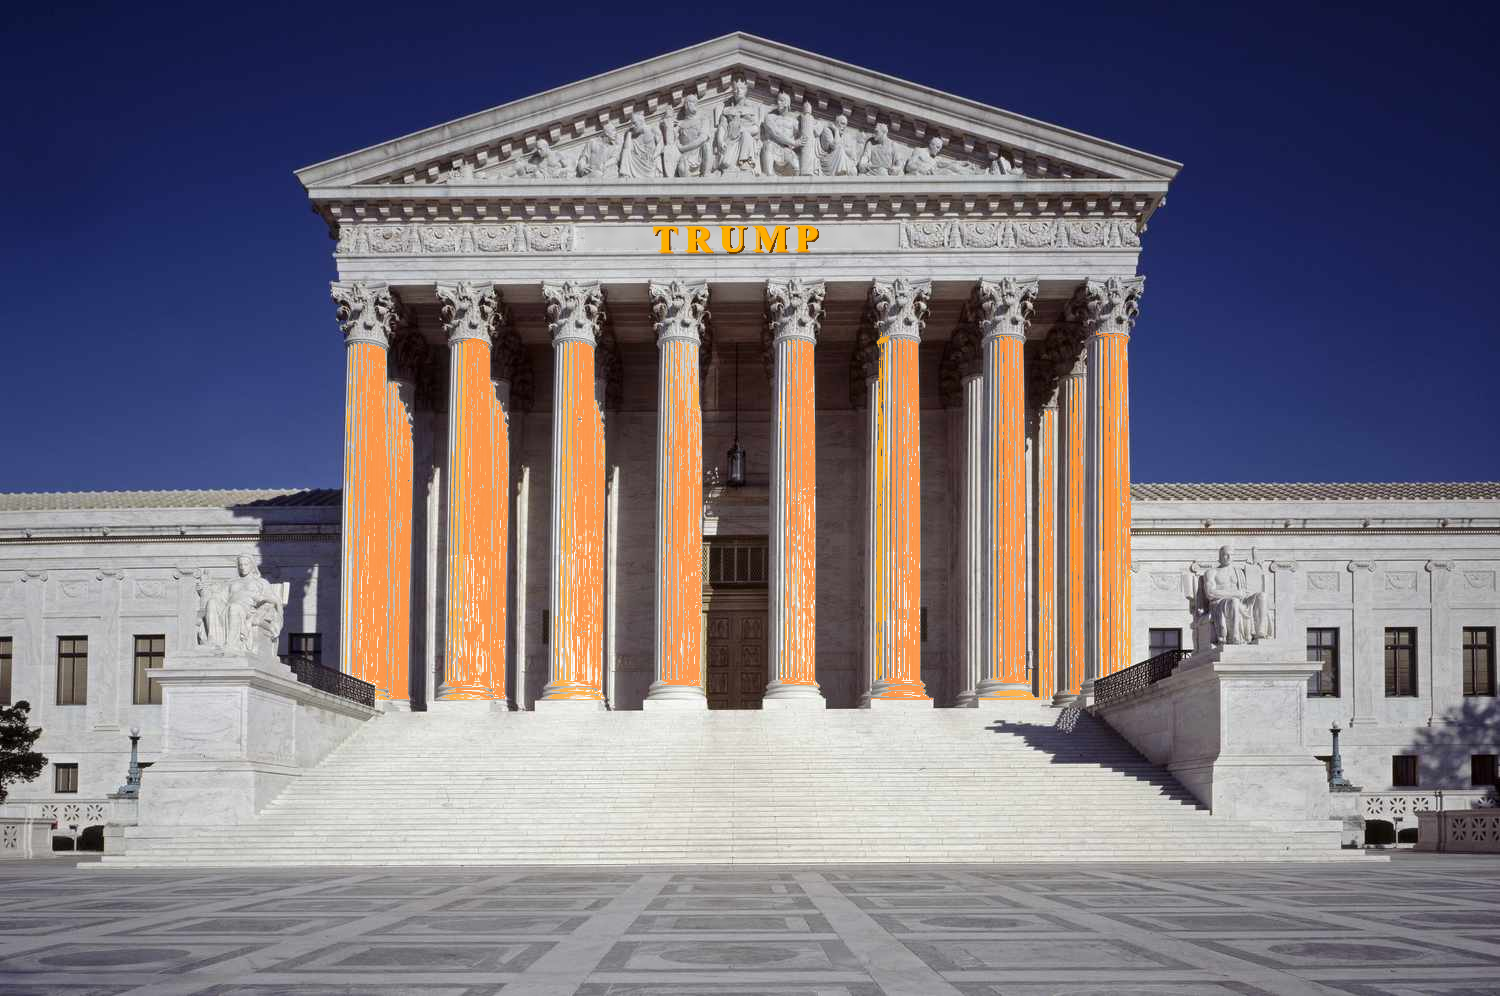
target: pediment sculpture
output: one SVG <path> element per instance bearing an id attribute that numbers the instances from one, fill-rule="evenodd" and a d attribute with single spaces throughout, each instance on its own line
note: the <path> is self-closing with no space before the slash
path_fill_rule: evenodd
<path id="1" fill-rule="evenodd" d="M 274 584 L 264 579 L 250 556 L 242 555 L 237 559 L 237 575 L 229 580 L 213 580 L 203 577 L 197 583 L 198 607 L 197 645 L 202 648 L 261 657 L 274 657 L 283 622 L 284 609 L 289 597 L 289 583 Z"/>
<path id="2" fill-rule="evenodd" d="M 1233 548 L 1226 545 L 1219 548 L 1216 564 L 1206 566 L 1195 565 L 1191 570 L 1195 577 L 1190 598 L 1193 612 L 1196 646 L 1256 644 L 1273 638 L 1265 568 L 1257 561 L 1235 560 Z"/>
<path id="3" fill-rule="evenodd" d="M 731 177 L 888 176 L 1023 176 L 1023 171 L 995 147 L 973 151 L 974 159 L 950 155 L 948 140 L 935 134 L 911 144 L 896 139 L 887 122 L 877 122 L 867 134 L 852 127 L 847 114 L 839 111 L 831 120 L 816 117 L 811 99 L 795 107 L 790 93 L 782 89 L 769 103 L 760 99 L 744 78 L 734 79 L 728 94 L 711 107 L 696 93 L 688 92 L 676 104 L 651 112 L 635 106 L 623 122 L 607 117 L 596 132 L 564 149 L 548 138 L 537 138 L 529 149 L 486 164 L 464 158 L 428 176 L 428 183 L 486 183 L 501 179 L 546 180 L 582 179 L 586 180 Z"/>

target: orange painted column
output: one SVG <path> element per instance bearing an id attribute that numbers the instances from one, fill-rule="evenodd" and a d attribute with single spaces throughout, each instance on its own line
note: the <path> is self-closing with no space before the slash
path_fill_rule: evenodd
<path id="1" fill-rule="evenodd" d="M 436 287 L 450 352 L 447 494 L 445 642 L 444 679 L 435 696 L 439 702 L 484 702 L 492 709 L 506 707 L 504 606 L 505 597 L 505 566 L 498 556 L 496 517 L 499 503 L 505 500 L 506 482 L 496 477 L 495 390 L 491 375 L 491 349 L 499 297 L 491 284 L 464 282 Z"/>
<path id="2" fill-rule="evenodd" d="M 814 348 L 823 314 L 824 283 L 791 280 L 767 283 L 767 318 L 770 325 L 773 372 L 773 444 L 771 453 L 769 679 L 762 708 L 804 705 L 819 709 L 826 706 L 816 678 L 815 608 L 816 595 L 816 441 Z"/>
<path id="3" fill-rule="evenodd" d="M 334 283 L 331 288 L 346 346 L 346 400 L 341 543 L 340 670 L 375 686 L 378 699 L 390 699 L 389 651 L 390 646 L 389 581 L 391 568 L 389 483 L 390 477 L 387 413 L 387 354 L 391 332 L 400 317 L 395 300 L 384 283 Z"/>
<path id="4" fill-rule="evenodd" d="M 1089 449 L 1087 523 L 1090 533 L 1089 608 L 1091 617 L 1088 679 L 1109 675 L 1130 665 L 1131 615 L 1129 422 L 1127 349 L 1144 282 L 1142 278 L 1113 278 L 1086 281 L 1075 297 L 1076 311 L 1087 333 Z"/>
<path id="5" fill-rule="evenodd" d="M 1058 486 L 1059 414 L 1055 390 L 1039 404 L 1035 415 L 1032 447 L 1035 472 L 1033 514 L 1034 614 L 1035 665 L 1039 670 L 1038 692 L 1043 699 L 1053 697 L 1066 686 L 1059 669 L 1058 556 Z"/>
<path id="6" fill-rule="evenodd" d="M 920 676 L 920 410 L 918 388 L 918 350 L 930 297 L 930 282 L 898 278 L 888 283 L 876 281 L 870 293 L 878 346 L 877 374 L 872 395 L 871 488 L 871 549 L 868 557 L 873 671 L 867 706 L 874 707 L 897 703 L 932 705 Z"/>
<path id="7" fill-rule="evenodd" d="M 549 656 L 549 682 L 536 706 L 541 710 L 566 705 L 602 709 L 604 521 L 604 441 L 601 400 L 595 385 L 595 351 L 604 320 L 603 294 L 596 283 L 543 284 L 546 313 L 555 349 L 551 502 L 551 570 Z"/>
<path id="8" fill-rule="evenodd" d="M 1062 576 L 1059 598 L 1059 650 L 1064 683 L 1058 694 L 1079 695 L 1085 680 L 1088 656 L 1088 577 L 1090 568 L 1087 521 L 1089 448 L 1088 443 L 1087 370 L 1086 354 L 1081 353 L 1062 372 L 1059 383 L 1059 466 L 1060 556 Z"/>
<path id="9" fill-rule="evenodd" d="M 388 381 L 386 402 L 387 410 L 388 485 L 390 545 L 391 556 L 388 582 L 389 632 L 388 662 L 386 667 L 389 697 L 397 707 L 410 707 L 410 663 L 412 614 L 413 490 L 414 445 L 412 416 L 415 400 L 415 386 L 412 380 Z"/>
<path id="10" fill-rule="evenodd" d="M 658 400 L 658 437 L 655 572 L 655 678 L 644 705 L 648 708 L 667 706 L 706 709 L 702 662 L 702 418 L 699 394 L 699 351 L 708 311 L 708 284 L 675 281 L 650 283 L 648 288 L 659 353 Z"/>
<path id="11" fill-rule="evenodd" d="M 978 317 L 981 336 L 985 443 L 983 465 L 984 562 L 982 566 L 985 628 L 980 678 L 976 690 L 978 700 L 1033 698 L 1026 670 L 1026 474 L 1024 371 L 1023 355 L 1026 329 L 1037 291 L 1037 282 L 1008 279 L 980 282 L 975 292 L 975 312 Z"/>

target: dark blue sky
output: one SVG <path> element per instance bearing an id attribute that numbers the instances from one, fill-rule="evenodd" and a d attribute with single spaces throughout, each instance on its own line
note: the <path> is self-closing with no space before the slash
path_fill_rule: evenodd
<path id="1" fill-rule="evenodd" d="M 654 3 L 621 4 L 602 16 L 573 4 L 379 4 L 112 5 L 86 10 L 10 4 L 2 17 L 6 97 L 0 159 L 5 192 L 0 490 L 336 485 L 340 479 L 343 354 L 328 298 L 332 247 L 291 173 L 294 168 L 725 33 L 741 29 L 1185 162 L 1186 167 L 1150 230 L 1141 267 L 1149 282 L 1131 351 L 1134 477 L 1139 480 L 1493 480 L 1497 475 L 1497 223 L 1497 5 L 1403 4 L 1387 12 L 1259 3 L 1229 10 L 1203 4 L 898 6 L 747 3 L 734 15 Z"/>

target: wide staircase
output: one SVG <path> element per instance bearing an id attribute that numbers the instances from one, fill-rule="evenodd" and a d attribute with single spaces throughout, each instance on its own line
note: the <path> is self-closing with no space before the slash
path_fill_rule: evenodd
<path id="1" fill-rule="evenodd" d="M 128 854 L 104 859 L 113 866 L 316 864 L 552 864 L 1281 860 L 1339 859 L 1338 833 L 1333 823 L 1233 822 L 1210 815 L 1170 775 L 1150 764 L 1104 724 L 1078 711 L 1019 702 L 996 710 L 772 712 L 523 714 L 487 717 L 392 713 L 371 721 L 247 825 L 184 836 L 144 827 L 129 830 Z"/>

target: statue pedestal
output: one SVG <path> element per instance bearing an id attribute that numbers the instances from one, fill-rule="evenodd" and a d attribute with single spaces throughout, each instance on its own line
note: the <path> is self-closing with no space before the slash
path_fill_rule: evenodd
<path id="1" fill-rule="evenodd" d="M 1162 764 L 1213 813 L 1235 819 L 1326 820 L 1330 814 L 1326 769 L 1303 739 L 1303 718 L 1308 678 L 1321 667 L 1283 645 L 1229 645 L 1200 650 L 1180 664 L 1175 673 L 1126 699 L 1092 709 L 1154 763 Z"/>
<path id="2" fill-rule="evenodd" d="M 138 829 L 127 834 L 127 839 L 152 827 L 220 827 L 248 822 L 305 769 L 312 767 L 378 711 L 299 683 L 287 666 L 266 652 L 246 653 L 203 648 L 172 653 L 152 678 L 161 684 L 164 752 L 141 782 Z"/>

